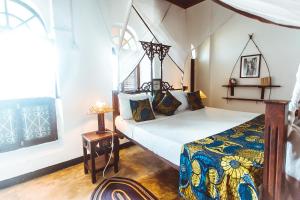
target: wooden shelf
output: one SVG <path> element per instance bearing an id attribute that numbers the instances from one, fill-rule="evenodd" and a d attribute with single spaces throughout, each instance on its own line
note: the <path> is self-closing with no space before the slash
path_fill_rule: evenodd
<path id="1" fill-rule="evenodd" d="M 234 88 L 237 87 L 253 88 L 257 88 L 261 89 L 261 95 L 260 100 L 264 100 L 265 90 L 266 88 L 270 88 L 281 87 L 280 85 L 266 85 L 250 84 L 239 84 L 235 85 L 222 85 L 222 87 L 225 87 L 230 88 L 230 96 L 234 96 Z M 233 98 L 236 100 L 246 100 L 243 98 Z M 258 101 L 255 99 L 245 99 L 248 101 Z"/>
<path id="2" fill-rule="evenodd" d="M 255 99 L 245 98 L 241 98 L 227 97 L 222 97 L 223 99 L 230 100 L 236 100 L 249 101 L 262 102 L 266 100 L 263 99 Z"/>
<path id="3" fill-rule="evenodd" d="M 240 84 L 238 85 L 222 85 L 222 87 L 250 87 L 265 88 L 280 87 L 282 86 L 279 85 L 261 85 L 247 84 Z"/>

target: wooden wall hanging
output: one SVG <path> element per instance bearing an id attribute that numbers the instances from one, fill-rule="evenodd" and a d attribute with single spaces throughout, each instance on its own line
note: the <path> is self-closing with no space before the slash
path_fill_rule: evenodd
<path id="1" fill-rule="evenodd" d="M 263 102 L 265 99 L 265 93 L 266 89 L 269 89 L 269 93 L 268 100 L 270 100 L 272 88 L 277 88 L 282 86 L 278 85 L 273 85 L 271 82 L 269 85 L 263 84 L 233 84 L 229 81 L 229 84 L 223 85 L 221 86 L 223 87 L 227 87 L 227 96 L 222 98 L 228 100 L 226 101 L 232 100 L 251 101 L 259 102 Z M 233 73 L 238 63 L 243 56 L 243 54 L 250 42 L 252 42 L 258 51 L 260 53 L 256 55 L 258 55 L 262 58 L 266 65 L 266 66 L 268 73 L 268 77 L 271 77 L 270 69 L 268 64 L 263 54 L 253 38 L 254 34 L 249 34 L 249 38 L 241 53 L 236 61 L 234 66 L 231 72 L 229 80 L 233 80 Z M 261 90 L 261 93 L 260 98 L 250 98 L 232 97 L 235 96 L 235 89 L 236 87 L 245 88 L 257 88 Z"/>

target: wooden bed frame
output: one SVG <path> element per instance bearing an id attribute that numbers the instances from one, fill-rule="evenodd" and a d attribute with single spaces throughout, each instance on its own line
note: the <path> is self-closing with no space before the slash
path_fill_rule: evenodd
<path id="1" fill-rule="evenodd" d="M 263 195 L 262 199 L 267 200 L 279 200 L 283 199 L 285 193 L 284 190 L 285 161 L 286 145 L 287 138 L 288 110 L 287 106 L 289 101 L 267 100 L 269 101 L 265 101 L 266 106 L 265 113 L 265 129 L 264 133 L 265 143 L 264 160 L 263 183 Z M 121 137 L 125 137 L 134 143 L 140 146 L 144 149 L 150 152 L 167 164 L 173 168 L 179 171 L 179 166 L 175 165 L 167 160 L 159 156 L 153 152 L 137 142 L 126 136 L 120 131 L 116 128 L 115 123 L 115 118 L 120 115 L 118 97 L 119 91 L 112 91 L 112 100 L 114 112 L 113 113 L 113 123 L 114 131 L 118 133 Z M 144 93 L 144 91 L 137 91 L 133 93 Z"/>

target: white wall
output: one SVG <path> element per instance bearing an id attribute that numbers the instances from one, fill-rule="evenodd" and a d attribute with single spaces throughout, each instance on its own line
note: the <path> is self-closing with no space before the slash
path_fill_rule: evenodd
<path id="1" fill-rule="evenodd" d="M 72 37 L 69 1 L 53 0 L 55 31 L 60 60 L 58 77 L 59 75 L 61 98 L 58 102 L 59 134 L 59 140 L 54 142 L 39 145 L 10 152 L 0 154 L 1 165 L 0 166 L 0 181 L 62 162 L 81 156 L 82 152 L 81 135 L 83 132 L 95 130 L 97 127 L 96 115 L 87 115 L 88 107 L 99 99 L 111 104 L 112 78 L 111 51 L 111 42 L 102 18 L 101 17 L 96 1 L 88 1 L 74 0 L 74 24 L 76 41 L 74 42 Z M 38 1 L 37 7 L 41 6 L 41 11 L 46 8 L 50 9 L 49 2 L 44 1 L 46 5 L 42 6 L 42 2 Z M 107 121 L 107 127 L 111 126 L 111 121 Z M 48 11 L 44 14 L 49 18 Z M 111 115 L 106 116 L 111 120 Z"/>
<path id="2" fill-rule="evenodd" d="M 300 48 L 300 31 L 267 24 L 242 16 L 224 8 L 215 3 L 208 1 L 206 4 L 198 5 L 188 9 L 187 14 L 189 22 L 189 36 L 191 45 L 201 42 L 197 49 L 197 56 L 198 76 L 196 80 L 197 86 L 200 89 L 206 90 L 210 88 L 208 92 L 209 96 L 209 105 L 211 106 L 230 109 L 257 112 L 264 112 L 264 105 L 260 103 L 250 102 L 235 101 L 227 102 L 221 98 L 226 95 L 227 89 L 220 86 L 228 83 L 231 71 L 242 50 L 248 39 L 248 34 L 254 33 L 254 38 L 266 58 L 270 68 L 274 84 L 282 85 L 282 88 L 272 90 L 271 99 L 290 99 L 295 81 L 295 75 L 300 59 L 298 55 Z M 250 88 L 240 88 L 235 90 L 236 96 L 252 98 L 260 98 L 260 92 L 258 89 Z M 214 28 L 202 27 L 204 34 L 200 34 L 200 30 L 196 28 L 199 22 L 199 17 L 197 13 L 207 13 L 202 18 L 206 20 L 208 15 L 211 22 L 210 26 Z M 238 79 L 239 83 L 252 84 L 259 83 L 260 79 L 240 79 L 239 74 L 240 68 L 239 61 L 233 73 L 233 77 Z M 258 53 L 251 42 L 243 55 L 255 54 Z M 262 60 L 261 73 L 261 77 L 267 76 L 267 70 L 264 62 Z M 207 34 L 207 29 L 212 30 L 207 36 L 210 40 L 209 48 L 206 40 L 202 39 L 202 35 Z M 209 54 L 209 71 L 207 61 L 206 54 Z M 216 24 L 219 19 L 223 19 L 223 23 Z M 201 38 L 197 41 L 197 34 Z M 209 79 L 210 85 L 206 85 Z M 268 92 L 266 92 L 266 97 L 268 96 Z"/>
<path id="3" fill-rule="evenodd" d="M 248 102 L 233 101 L 228 103 L 220 98 L 226 94 L 226 89 L 220 86 L 227 83 L 234 64 L 248 38 L 248 33 L 254 33 L 254 38 L 266 58 L 270 68 L 273 83 L 283 86 L 282 88 L 274 89 L 272 91 L 271 99 L 291 99 L 293 89 L 295 82 L 295 76 L 300 59 L 298 52 L 300 52 L 300 30 L 293 30 L 272 25 L 267 25 L 239 15 L 238 14 L 231 18 L 225 25 L 212 35 L 211 52 L 211 77 L 212 81 L 211 90 L 211 96 L 213 97 L 210 102 L 212 106 L 238 110 L 257 112 L 264 112 L 264 104 L 259 104 Z M 252 98 L 260 98 L 260 91 L 256 89 L 241 88 L 236 90 L 236 96 Z M 238 78 L 240 83 L 258 84 L 260 80 L 258 79 L 239 79 L 239 75 L 240 67 L 238 62 L 238 65 L 235 69 L 233 74 L 234 78 Z M 258 52 L 251 43 L 243 55 L 255 54 Z M 262 61 L 261 72 L 261 77 L 268 76 L 265 65 Z"/>
<path id="4" fill-rule="evenodd" d="M 196 53 L 195 72 L 195 91 L 200 90 L 202 90 L 209 98 L 211 91 L 211 80 L 210 74 L 211 70 L 210 65 L 210 54 L 211 48 L 210 44 L 211 44 L 210 38 L 208 38 L 196 49 Z M 211 98 L 207 99 L 204 99 L 204 103 L 207 105 L 210 99 Z"/>
<path id="5" fill-rule="evenodd" d="M 237 14 L 218 5 L 208 0 L 204 5 L 199 4 L 187 10 L 187 14 L 189 22 L 188 28 L 190 44 L 197 46 L 197 69 L 196 88 L 206 91 L 208 98 L 207 105 L 220 108 L 234 110 L 264 113 L 265 107 L 263 103 L 259 103 L 242 101 L 232 101 L 228 102 L 222 99 L 226 95 L 227 89 L 222 87 L 223 84 L 227 84 L 233 67 L 248 39 L 248 34 L 254 33 L 254 39 L 260 48 L 266 58 L 270 68 L 273 83 L 283 86 L 272 90 L 271 99 L 291 99 L 296 77 L 295 77 L 300 60 L 299 54 L 300 50 L 300 31 L 263 23 Z M 299 151 L 298 147 L 299 136 L 294 136 L 289 139 L 286 173 L 300 180 L 300 174 L 297 170 L 300 166 Z M 260 98 L 260 90 L 253 88 L 239 88 L 235 90 L 235 97 Z M 240 64 L 239 61 L 233 73 L 233 77 L 238 79 L 240 83 L 259 84 L 259 79 L 239 79 Z M 249 46 L 243 55 L 258 53 L 251 42 Z M 267 76 L 265 63 L 262 62 L 261 77 Z M 210 21 L 209 27 L 203 25 L 200 17 Z M 206 39 L 203 39 L 203 35 L 207 35 Z M 268 92 L 265 93 L 266 97 L 268 97 Z"/>

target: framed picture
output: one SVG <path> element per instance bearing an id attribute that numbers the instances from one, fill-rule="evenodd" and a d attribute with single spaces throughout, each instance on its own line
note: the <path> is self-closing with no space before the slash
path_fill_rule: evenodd
<path id="1" fill-rule="evenodd" d="M 161 79 L 153 79 L 152 81 L 153 87 L 153 91 L 156 91 L 161 90 Z"/>
<path id="2" fill-rule="evenodd" d="M 241 57 L 240 74 L 240 78 L 259 78 L 260 76 L 261 55 L 262 54 L 257 54 L 255 55 L 251 55 L 243 56 Z"/>

